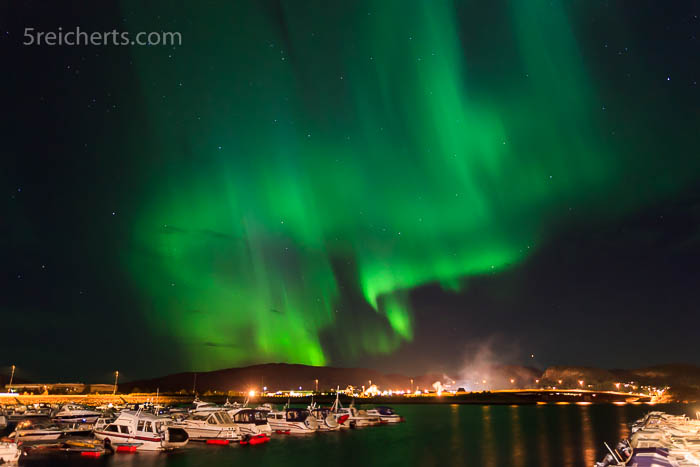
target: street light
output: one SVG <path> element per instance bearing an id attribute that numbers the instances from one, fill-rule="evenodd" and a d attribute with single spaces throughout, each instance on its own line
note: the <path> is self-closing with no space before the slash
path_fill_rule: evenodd
<path id="1" fill-rule="evenodd" d="M 584 383 L 584 382 L 583 380 L 579 380 L 578 382 L 581 387 L 583 387 Z"/>
<path id="2" fill-rule="evenodd" d="M 10 390 L 13 382 L 13 379 L 16 367 L 17 366 L 13 365 L 11 367 L 11 375 L 9 383 L 10 388 Z"/>
<path id="3" fill-rule="evenodd" d="M 117 387 L 118 383 L 119 371 L 115 371 L 115 381 L 113 391 L 113 395 L 116 395 Z"/>

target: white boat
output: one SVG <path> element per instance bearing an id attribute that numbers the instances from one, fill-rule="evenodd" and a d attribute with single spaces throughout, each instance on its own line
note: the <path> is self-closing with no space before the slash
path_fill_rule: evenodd
<path id="1" fill-rule="evenodd" d="M 319 427 L 319 431 L 336 431 L 340 430 L 341 425 L 335 415 L 330 408 L 326 407 L 325 408 L 317 406 L 313 403 L 309 408 L 310 413 L 317 419 Z"/>
<path id="2" fill-rule="evenodd" d="M 293 434 L 309 434 L 318 431 L 318 422 L 314 416 L 310 414 L 308 410 L 304 409 L 287 408 L 279 411 L 270 411 L 267 415 L 268 422 L 273 432 Z"/>
<path id="3" fill-rule="evenodd" d="M 360 411 L 354 407 L 354 401 L 348 408 L 344 408 L 340 402 L 338 388 L 336 391 L 336 399 L 331 408 L 331 412 L 339 424 L 341 428 L 352 428 L 376 425 L 381 422 L 379 416 L 368 415 L 365 411 Z"/>
<path id="4" fill-rule="evenodd" d="M 398 423 L 403 421 L 403 417 L 396 413 L 392 408 L 384 406 L 380 406 L 374 409 L 369 409 L 366 411 L 367 415 L 374 416 L 379 416 L 381 423 Z"/>
<path id="5" fill-rule="evenodd" d="M 29 405 L 17 404 L 18 405 L 6 406 L 4 410 L 8 422 L 18 421 L 32 418 L 49 418 L 51 414 L 52 410 L 51 406 L 44 404 L 33 404 Z"/>
<path id="6" fill-rule="evenodd" d="M 208 402 L 203 401 L 196 397 L 193 403 L 193 407 L 189 412 L 196 412 L 200 413 L 208 411 L 213 412 L 218 411 L 224 409 L 224 408 L 214 403 Z"/>
<path id="7" fill-rule="evenodd" d="M 172 421 L 166 418 L 160 417 L 150 413 L 139 411 L 122 411 L 114 421 L 108 424 L 96 424 L 94 432 L 96 438 L 108 444 L 116 445 L 122 443 L 142 443 L 137 450 L 159 451 L 176 449 L 183 447 L 187 444 L 189 437 L 186 431 L 180 427 L 172 426 Z"/>
<path id="8" fill-rule="evenodd" d="M 203 441 L 214 439 L 237 441 L 241 439 L 240 433 L 237 426 L 226 411 L 221 409 L 214 411 L 194 412 L 182 421 L 173 425 L 179 427 L 186 431 L 190 439 Z"/>
<path id="9" fill-rule="evenodd" d="M 250 435 L 254 436 L 260 434 L 271 434 L 272 430 L 267 418 L 268 411 L 249 408 L 234 408 L 227 411 L 233 421 L 238 427 L 241 435 Z"/>
<path id="10" fill-rule="evenodd" d="M 52 418 L 56 423 L 86 423 L 90 424 L 95 423 L 102 413 L 83 406 L 75 404 L 64 404 Z"/>
<path id="11" fill-rule="evenodd" d="M 18 446 L 18 445 L 14 443 L 0 442 L 0 464 L 12 464 L 17 463 L 21 455 L 21 451 Z"/>
<path id="12" fill-rule="evenodd" d="M 380 424 L 382 419 L 377 415 L 370 415 L 364 410 L 359 410 L 352 405 L 347 408 L 339 408 L 335 415 L 338 420 L 344 415 L 348 415 L 346 419 L 342 424 L 344 426 L 346 425 L 352 428 L 359 427 L 372 426 Z"/>
<path id="13" fill-rule="evenodd" d="M 13 432 L 8 435 L 8 438 L 12 439 L 15 443 L 22 442 L 51 441 L 59 438 L 66 432 L 63 428 L 53 424 L 47 423 L 41 423 L 31 419 L 27 419 L 18 423 Z"/>

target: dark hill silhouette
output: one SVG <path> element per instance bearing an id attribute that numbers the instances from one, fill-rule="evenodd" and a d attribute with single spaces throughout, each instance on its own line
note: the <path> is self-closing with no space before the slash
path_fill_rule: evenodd
<path id="1" fill-rule="evenodd" d="M 407 389 L 411 387 L 411 379 L 414 379 L 414 387 L 428 388 L 437 381 L 445 382 L 443 375 L 432 374 L 415 376 L 408 376 L 397 374 L 386 374 L 376 370 L 359 368 L 318 367 L 298 364 L 271 363 L 243 367 L 196 373 L 196 388 L 198 392 L 212 391 L 223 392 L 231 391 L 246 392 L 252 389 L 259 391 L 265 386 L 270 390 L 296 390 L 300 387 L 304 390 L 314 390 L 317 378 L 319 390 L 324 391 L 338 386 L 344 388 L 350 385 L 357 387 L 368 386 L 372 383 L 386 389 Z M 158 389 L 162 392 L 186 391 L 191 392 L 195 383 L 195 372 L 186 372 L 145 380 L 122 383 L 118 386 L 120 391 L 128 392 L 138 389 L 142 391 L 154 391 Z"/>

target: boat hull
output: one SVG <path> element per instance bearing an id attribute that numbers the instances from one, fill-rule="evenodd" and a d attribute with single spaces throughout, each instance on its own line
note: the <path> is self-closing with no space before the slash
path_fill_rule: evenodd
<path id="1" fill-rule="evenodd" d="M 0 464 L 12 464 L 17 463 L 21 455 L 21 451 L 17 445 L 13 443 L 4 443 L 0 442 Z"/>
<path id="2" fill-rule="evenodd" d="M 107 440 L 114 445 L 126 443 L 141 443 L 136 450 L 145 451 L 159 451 L 179 449 L 185 446 L 190 438 L 186 436 L 184 441 L 171 441 L 158 437 L 154 437 L 139 435 L 131 435 L 113 432 L 95 431 L 95 438 L 103 441 Z M 168 428 L 170 431 L 172 428 Z"/>
<path id="3" fill-rule="evenodd" d="M 290 422 L 282 420 L 276 421 L 269 420 L 269 424 L 273 433 L 278 431 L 293 434 L 314 434 L 317 430 L 308 427 L 302 422 Z"/>

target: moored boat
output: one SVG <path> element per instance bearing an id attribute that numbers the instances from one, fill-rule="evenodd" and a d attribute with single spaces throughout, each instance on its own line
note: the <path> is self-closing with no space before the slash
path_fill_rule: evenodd
<path id="1" fill-rule="evenodd" d="M 367 415 L 379 417 L 382 423 L 398 423 L 403 421 L 403 417 L 398 414 L 390 407 L 380 406 L 374 409 L 369 409 L 366 411 Z"/>
<path id="2" fill-rule="evenodd" d="M 314 416 L 310 414 L 308 410 L 292 408 L 287 408 L 279 411 L 270 411 L 267 415 L 267 419 L 272 431 L 275 432 L 291 434 L 309 434 L 318 431 L 318 422 Z"/>
<path id="3" fill-rule="evenodd" d="M 17 463 L 22 453 L 22 452 L 18 445 L 15 443 L 0 442 L 0 464 L 12 464 Z"/>
<path id="4" fill-rule="evenodd" d="M 56 423 L 74 423 L 91 424 L 95 423 L 102 413 L 77 404 L 64 404 L 54 415 L 52 418 Z"/>
<path id="5" fill-rule="evenodd" d="M 105 444 L 127 443 L 136 442 L 143 443 L 136 449 L 155 451 L 178 449 L 185 446 L 189 440 L 189 436 L 185 430 L 179 427 L 173 426 L 171 420 L 145 412 L 123 411 L 113 422 L 106 424 L 97 424 L 94 433 L 96 438 L 105 442 Z"/>
<path id="6" fill-rule="evenodd" d="M 320 407 L 313 404 L 309 408 L 310 413 L 317 419 L 319 427 L 319 431 L 335 431 L 340 430 L 341 424 L 338 419 L 336 419 L 335 415 L 329 407 Z"/>
<path id="7" fill-rule="evenodd" d="M 51 423 L 28 419 L 18 423 L 13 432 L 8 435 L 8 438 L 17 443 L 22 442 L 31 442 L 50 441 L 55 440 L 64 435 L 65 430 L 61 427 Z"/>
<path id="8" fill-rule="evenodd" d="M 216 411 L 195 412 L 191 414 L 183 420 L 174 425 L 185 430 L 191 440 L 197 440 L 204 441 L 212 439 L 218 439 L 232 441 L 237 441 L 241 439 L 240 433 L 238 428 L 226 411 L 221 409 Z"/>
<path id="9" fill-rule="evenodd" d="M 246 435 L 271 434 L 272 430 L 267 418 L 268 411 L 248 408 L 234 408 L 227 411 L 233 421 L 238 427 L 241 435 Z"/>

